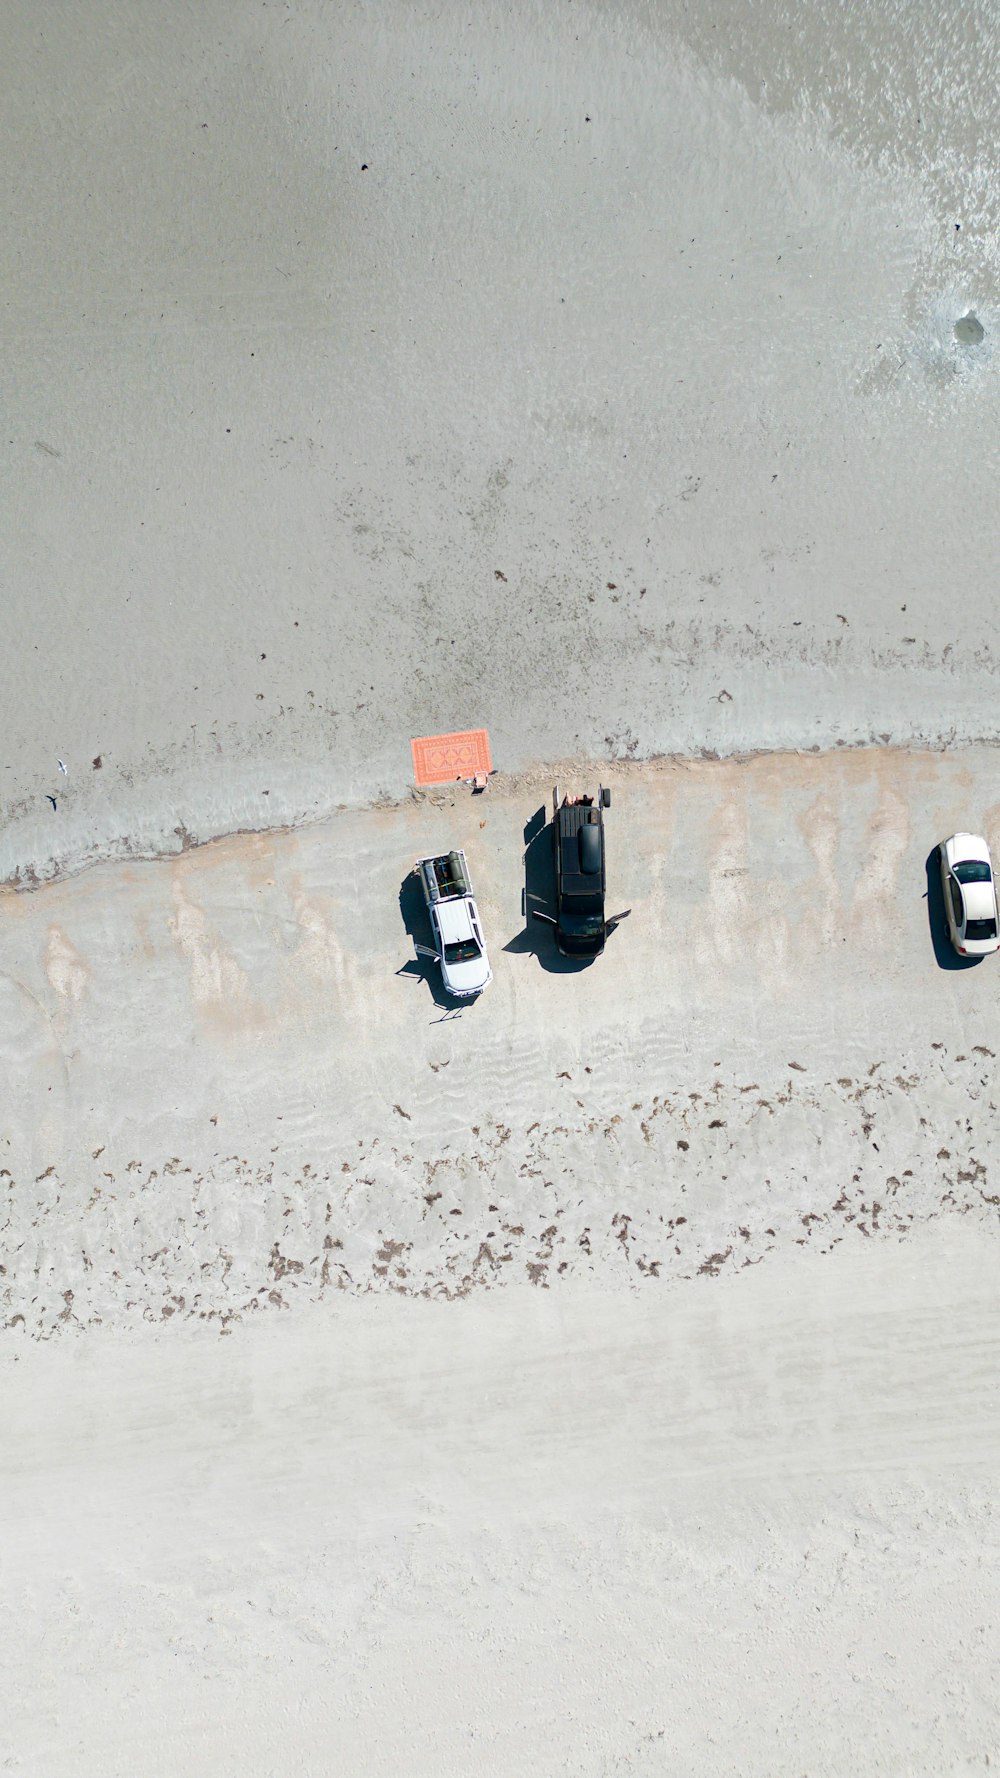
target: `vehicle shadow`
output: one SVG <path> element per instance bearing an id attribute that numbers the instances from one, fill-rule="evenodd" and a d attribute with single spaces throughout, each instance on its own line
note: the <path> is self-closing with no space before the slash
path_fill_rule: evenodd
<path id="1" fill-rule="evenodd" d="M 534 918 L 534 910 L 547 915 L 554 915 L 556 895 L 553 826 L 544 804 L 530 817 L 523 830 L 525 880 L 521 906 L 525 921 L 523 929 L 503 947 L 505 952 L 516 954 L 532 953 L 546 971 L 552 973 L 576 973 L 590 966 L 594 960 L 590 957 L 570 958 L 562 956 L 556 947 L 554 928 L 545 922 Z"/>
<path id="2" fill-rule="evenodd" d="M 945 911 L 939 848 L 935 846 L 927 858 L 925 866 L 927 881 L 926 898 L 930 935 L 936 963 L 940 969 L 950 971 L 962 971 L 975 968 L 983 960 L 979 957 L 960 957 L 953 948 L 949 935 Z"/>
<path id="3" fill-rule="evenodd" d="M 433 936 L 418 874 L 412 869 L 401 883 L 399 893 L 400 914 L 407 934 L 413 944 L 421 944 L 433 949 Z M 458 1000 L 447 992 L 442 981 L 439 964 L 430 958 L 416 954 L 396 971 L 397 976 L 426 983 L 435 1004 L 447 1017 L 458 1017 L 473 1001 L 466 999 Z"/>

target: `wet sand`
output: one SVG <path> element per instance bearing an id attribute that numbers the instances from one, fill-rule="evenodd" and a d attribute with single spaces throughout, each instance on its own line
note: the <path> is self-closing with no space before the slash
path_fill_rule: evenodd
<path id="1" fill-rule="evenodd" d="M 506 771 L 560 759 L 990 737 L 996 732 L 997 170 L 980 148 L 995 132 L 997 7 L 970 8 L 959 22 L 888 0 L 831 20 L 820 8 L 626 5 L 185 7 L 111 14 L 94 0 L 47 30 L 30 5 L 7 7 L 3 24 L 10 182 L 3 235 L 8 423 L 3 454 L 6 738 L 0 795 L 0 880 L 21 869 L 298 821 L 407 789 L 410 735 L 485 724 Z M 973 311 L 985 334 L 963 346 L 954 326 Z"/>

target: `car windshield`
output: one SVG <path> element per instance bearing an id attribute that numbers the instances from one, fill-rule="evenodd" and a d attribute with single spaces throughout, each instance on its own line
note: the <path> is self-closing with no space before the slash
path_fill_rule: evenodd
<path id="1" fill-rule="evenodd" d="M 967 860 L 957 863 L 954 867 L 954 873 L 960 884 L 967 884 L 977 882 L 989 882 L 991 878 L 991 869 L 989 863 L 983 860 Z"/>
<path id="2" fill-rule="evenodd" d="M 581 939 L 596 938 L 602 934 L 604 922 L 602 912 L 573 913 L 564 908 L 560 923 L 563 933 L 568 937 Z"/>
<path id="3" fill-rule="evenodd" d="M 967 922 L 965 935 L 967 939 L 975 941 L 996 939 L 997 933 L 997 923 L 992 917 L 985 919 L 972 919 Z"/>
<path id="4" fill-rule="evenodd" d="M 480 947 L 472 937 L 466 940 L 445 944 L 445 961 L 449 964 L 453 964 L 476 960 L 481 954 Z"/>

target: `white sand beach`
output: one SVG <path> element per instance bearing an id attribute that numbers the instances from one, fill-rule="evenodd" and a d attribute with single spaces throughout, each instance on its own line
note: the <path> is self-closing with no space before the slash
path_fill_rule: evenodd
<path id="1" fill-rule="evenodd" d="M 11 4 L 3 11 L 3 753 L 0 762 L 0 1290 L 3 1376 L 0 1769 L 27 1778 L 509 1775 L 965 1778 L 1000 1761 L 996 1388 L 1000 1033 L 995 967 L 958 968 L 944 941 L 932 848 L 962 826 L 999 845 L 997 548 L 1000 186 L 995 159 L 1000 8 L 659 1 L 487 4 Z M 554 780 L 609 783 L 609 900 L 628 914 L 592 968 L 563 968 L 525 898 L 539 889 L 539 817 Z M 484 997 L 455 1013 L 413 953 L 412 860 L 455 843 L 468 850 L 495 974 Z M 411 791 L 410 737 L 485 724 L 498 770 L 487 794 Z"/>

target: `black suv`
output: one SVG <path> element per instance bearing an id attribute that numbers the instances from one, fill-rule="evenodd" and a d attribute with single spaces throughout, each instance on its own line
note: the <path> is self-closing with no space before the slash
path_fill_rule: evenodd
<path id="1" fill-rule="evenodd" d="M 556 916 L 553 922 L 558 950 L 568 957 L 595 957 L 603 951 L 609 927 L 605 914 L 606 874 L 604 810 L 610 806 L 611 794 L 609 788 L 600 787 L 597 796 L 560 795 L 558 785 L 553 792 L 553 828 L 555 863 Z"/>

